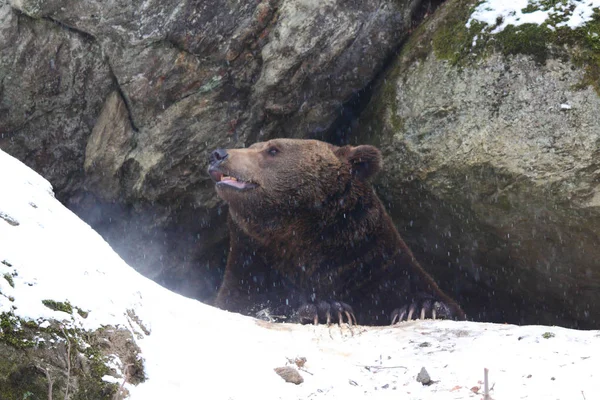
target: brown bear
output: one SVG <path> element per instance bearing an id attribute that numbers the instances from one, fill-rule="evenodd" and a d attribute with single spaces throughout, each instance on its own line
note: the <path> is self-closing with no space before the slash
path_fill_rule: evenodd
<path id="1" fill-rule="evenodd" d="M 224 309 L 250 315 L 266 311 L 282 320 L 317 323 L 334 321 L 368 325 L 381 325 L 419 318 L 449 318 L 464 319 L 465 315 L 457 303 L 439 289 L 435 282 L 419 264 L 397 231 L 370 183 L 370 179 L 382 168 L 381 151 L 369 145 L 339 147 L 316 140 L 275 139 L 242 149 L 217 149 L 211 153 L 208 172 L 216 184 L 216 192 L 229 206 L 230 250 L 223 282 L 214 305 Z"/>

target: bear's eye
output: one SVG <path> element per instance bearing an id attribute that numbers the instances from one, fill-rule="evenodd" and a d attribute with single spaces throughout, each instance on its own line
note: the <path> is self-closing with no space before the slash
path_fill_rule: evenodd
<path id="1" fill-rule="evenodd" d="M 278 154 L 279 153 L 279 149 L 273 146 L 272 146 L 267 149 L 267 153 L 271 156 L 274 156 Z"/>

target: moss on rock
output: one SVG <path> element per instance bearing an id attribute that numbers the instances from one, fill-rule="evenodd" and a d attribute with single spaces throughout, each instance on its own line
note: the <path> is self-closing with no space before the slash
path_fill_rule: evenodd
<path id="1" fill-rule="evenodd" d="M 78 307 L 75 307 L 77 312 L 81 317 L 85 319 L 86 318 L 89 316 L 89 311 L 85 311 Z"/>
<path id="2" fill-rule="evenodd" d="M 25 352 L 12 352 L 12 354 L 7 354 L 6 345 L 0 342 L 0 354 L 7 356 L 0 357 L 0 399 L 5 400 L 44 399 L 48 399 L 48 385 L 45 376 L 32 365 L 27 365 L 27 360 Z"/>
<path id="3" fill-rule="evenodd" d="M 479 37 L 485 28 L 484 24 L 478 22 L 472 23 L 468 29 L 466 24 L 474 10 L 476 2 L 460 0 L 449 3 L 444 9 L 445 15 L 438 23 L 436 29 L 432 32 L 431 43 L 434 52 L 437 57 L 448 60 L 454 65 L 462 65 L 470 60 L 474 60 L 479 56 L 485 54 L 487 38 Z"/>
<path id="4" fill-rule="evenodd" d="M 441 59 L 447 60 L 451 65 L 461 68 L 472 65 L 496 52 L 508 56 L 520 54 L 530 55 L 536 62 L 543 64 L 550 58 L 561 58 L 568 59 L 586 72 L 580 84 L 575 89 L 592 86 L 600 96 L 600 10 L 595 8 L 593 19 L 582 26 L 574 29 L 561 25 L 572 12 L 568 7 L 551 14 L 546 23 L 540 25 L 534 24 L 525 24 L 517 26 L 509 25 L 497 33 L 491 33 L 503 22 L 500 17 L 494 27 L 474 20 L 467 26 L 469 19 L 480 1 L 466 0 L 450 0 L 441 6 L 434 16 L 417 29 L 404 47 L 402 53 L 402 69 L 432 54 Z M 560 2 L 556 1 L 539 1 L 534 4 L 530 3 L 523 12 L 531 12 L 550 9 Z"/>
<path id="5" fill-rule="evenodd" d="M 20 320 L 11 313 L 4 312 L 0 314 L 0 341 L 18 349 L 22 349 L 34 346 L 34 342 L 28 338 L 21 326 Z"/>
<path id="6" fill-rule="evenodd" d="M 80 374 L 80 387 L 74 397 L 75 400 L 82 400 L 100 398 L 113 398 L 118 389 L 118 385 L 103 381 L 102 378 L 107 375 L 112 375 L 112 371 L 106 364 L 107 359 L 96 346 L 90 346 L 81 352 L 87 357 L 89 364 L 89 370 L 87 374 Z"/>
<path id="7" fill-rule="evenodd" d="M 47 307 L 55 311 L 61 311 L 70 314 L 74 313 L 73 312 L 73 308 L 69 302 L 60 302 L 52 300 L 42 300 L 42 303 Z"/>
<path id="8" fill-rule="evenodd" d="M 11 313 L 1 313 L 0 318 L 0 399 L 19 400 L 30 398 L 44 399 L 48 397 L 49 386 L 48 379 L 52 380 L 52 390 L 55 398 L 63 396 L 68 385 L 70 399 L 94 399 L 113 398 L 119 389 L 119 384 L 104 381 L 102 377 L 109 375 L 119 379 L 125 379 L 122 375 L 126 373 L 129 382 L 135 384 L 144 380 L 143 363 L 137 346 L 130 332 L 124 329 L 107 326 L 94 331 L 86 331 L 75 327 L 71 324 L 50 320 L 50 324 L 40 326 L 39 321 L 22 319 Z M 114 357 L 119 357 L 123 371 L 116 371 L 109 367 L 109 362 L 114 363 Z M 50 305 L 62 311 L 67 310 L 66 303 L 51 302 Z"/>
<path id="9" fill-rule="evenodd" d="M 12 275 L 5 273 L 3 277 L 8 282 L 10 286 L 14 288 L 14 281 Z"/>

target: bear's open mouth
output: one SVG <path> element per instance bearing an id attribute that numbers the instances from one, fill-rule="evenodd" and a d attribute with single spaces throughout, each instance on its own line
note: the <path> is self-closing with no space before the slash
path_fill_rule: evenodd
<path id="1" fill-rule="evenodd" d="M 226 175 L 222 172 L 216 169 L 211 169 L 209 172 L 212 178 L 218 186 L 226 186 L 234 188 L 238 190 L 245 190 L 254 188 L 258 186 L 257 184 L 252 182 L 243 180 L 230 175 Z"/>

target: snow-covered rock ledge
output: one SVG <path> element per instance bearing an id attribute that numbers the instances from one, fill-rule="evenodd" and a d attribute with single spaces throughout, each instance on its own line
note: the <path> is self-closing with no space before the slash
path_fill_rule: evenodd
<path id="1" fill-rule="evenodd" d="M 102 238 L 55 199 L 50 184 L 21 163 L 0 150 L 0 399 L 47 398 L 51 389 L 55 398 L 195 399 L 271 399 L 364 398 L 441 399 L 482 398 L 483 367 L 490 368 L 491 397 L 498 399 L 590 399 L 598 396 L 595 374 L 600 370 L 600 332 L 537 326 L 522 327 L 468 322 L 424 321 L 406 323 L 390 328 L 304 326 L 272 324 L 224 312 L 170 292 L 138 274 L 114 253 Z M 298 385 L 285 382 L 273 369 L 286 366 L 298 371 L 304 382 Z M 416 376 L 424 366 L 432 381 L 428 386 L 416 381 Z"/>

